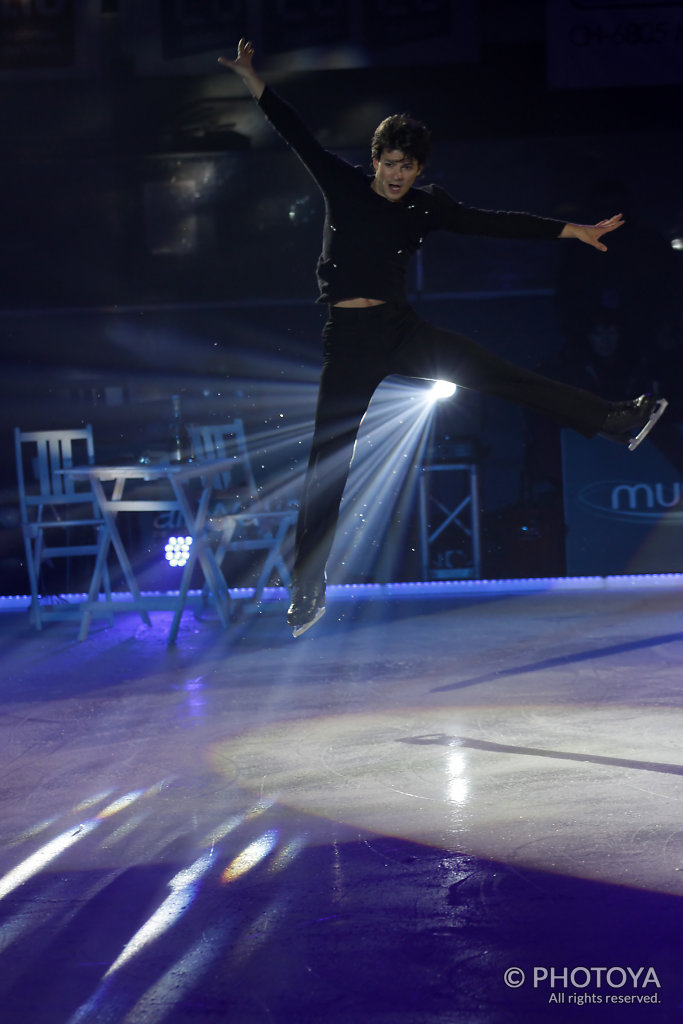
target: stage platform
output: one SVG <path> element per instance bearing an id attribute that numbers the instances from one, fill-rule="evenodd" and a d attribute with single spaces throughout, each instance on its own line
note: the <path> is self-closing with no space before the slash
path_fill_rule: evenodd
<path id="1" fill-rule="evenodd" d="M 4 1024 L 439 1024 L 550 1024 L 568 1021 L 674 1024 L 683 1020 L 683 576 L 665 576 L 330 587 L 327 614 L 312 631 L 294 641 L 285 623 L 287 594 L 271 590 L 257 613 L 239 617 L 225 631 L 213 614 L 184 613 L 176 645 L 167 645 L 170 612 L 152 612 L 148 627 L 132 612 L 117 613 L 113 627 L 98 619 L 80 644 L 77 621 L 54 622 L 38 633 L 31 627 L 25 598 L 0 598 L 1 693 L 0 1018 Z"/>

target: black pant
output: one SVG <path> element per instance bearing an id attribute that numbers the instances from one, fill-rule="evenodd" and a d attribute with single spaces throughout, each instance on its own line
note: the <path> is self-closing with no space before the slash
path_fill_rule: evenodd
<path id="1" fill-rule="evenodd" d="M 447 379 L 462 387 L 506 399 L 546 415 L 590 438 L 600 431 L 611 404 L 591 393 L 522 369 L 481 347 L 467 337 L 424 323 L 406 302 L 360 308 L 332 307 L 323 331 L 323 361 L 312 445 L 297 525 L 295 561 L 295 579 L 318 579 L 322 574 L 330 552 L 358 429 L 375 389 L 386 376 L 396 374 L 427 379 Z"/>

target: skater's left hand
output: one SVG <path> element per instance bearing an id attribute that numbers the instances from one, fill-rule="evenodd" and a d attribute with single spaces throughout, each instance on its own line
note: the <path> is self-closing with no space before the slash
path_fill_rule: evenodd
<path id="1" fill-rule="evenodd" d="M 567 223 L 560 234 L 560 238 L 575 238 L 603 252 L 607 251 L 607 246 L 600 242 L 601 236 L 618 228 L 624 223 L 622 214 L 617 214 L 610 218 L 601 221 L 594 225 L 587 225 L 572 223 Z"/>

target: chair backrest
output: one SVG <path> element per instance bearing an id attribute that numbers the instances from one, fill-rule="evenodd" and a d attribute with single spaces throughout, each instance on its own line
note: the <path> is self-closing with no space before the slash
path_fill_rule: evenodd
<path id="1" fill-rule="evenodd" d="M 92 490 L 88 482 L 77 483 L 59 471 L 76 466 L 94 464 L 94 446 L 92 428 L 89 424 L 83 428 L 63 430 L 33 431 L 21 431 L 19 427 L 14 429 L 16 464 L 22 520 L 27 521 L 29 507 L 61 505 L 92 500 Z"/>
<path id="2" fill-rule="evenodd" d="M 219 488 L 225 496 L 229 496 L 234 511 L 247 506 L 257 498 L 257 487 L 250 460 L 245 432 L 241 418 L 229 422 L 220 424 L 192 425 L 187 426 L 195 458 L 199 460 L 228 459 L 232 460 L 229 469 L 219 475 Z"/>

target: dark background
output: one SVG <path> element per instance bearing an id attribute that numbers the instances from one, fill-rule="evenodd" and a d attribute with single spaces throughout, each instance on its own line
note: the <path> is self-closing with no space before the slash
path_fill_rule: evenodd
<path id="1" fill-rule="evenodd" d="M 413 299 L 427 318 L 470 335 L 516 361 L 593 388 L 610 398 L 631 397 L 648 388 L 665 390 L 672 405 L 656 441 L 675 462 L 681 409 L 681 147 L 683 8 L 681 4 L 544 3 L 531 0 L 275 2 L 64 0 L 50 4 L 0 2 L 0 108 L 2 112 L 0 278 L 2 425 L 2 593 L 24 592 L 11 430 L 93 423 L 98 454 L 105 461 L 161 451 L 168 445 L 172 395 L 180 392 L 187 420 L 244 418 L 264 481 L 286 462 L 295 494 L 310 440 L 323 310 L 315 304 L 314 264 L 319 250 L 322 202 L 305 172 L 262 118 L 235 76 L 216 67 L 217 55 L 234 52 L 240 34 L 255 38 L 258 69 L 303 115 L 325 145 L 356 163 L 369 164 L 368 139 L 378 120 L 405 109 L 430 123 L 435 150 L 424 180 L 437 181 L 465 203 L 486 208 L 525 209 L 562 219 L 593 221 L 624 211 L 627 226 L 609 238 L 607 256 L 574 243 L 522 243 L 440 235 L 430 237 L 411 285 Z M 565 572 L 561 465 L 557 430 L 499 402 L 458 395 L 439 416 L 439 435 L 476 434 L 484 448 L 482 505 L 485 576 L 551 575 Z M 381 572 L 395 578 L 415 578 L 419 570 L 409 542 Z M 287 440 L 271 445 L 281 412 L 287 421 Z M 350 564 L 340 579 L 367 578 L 367 569 Z"/>

